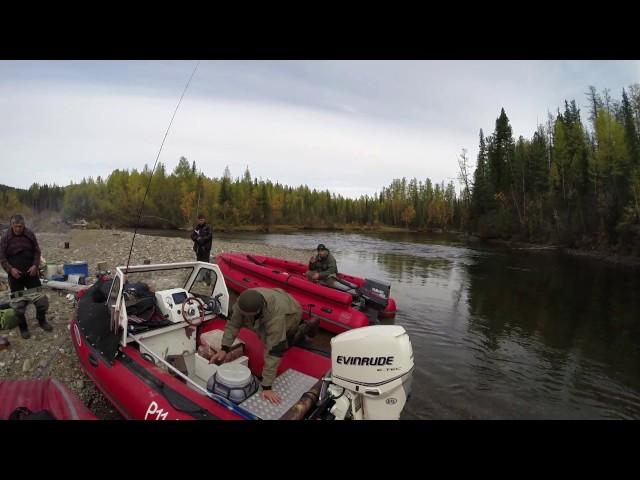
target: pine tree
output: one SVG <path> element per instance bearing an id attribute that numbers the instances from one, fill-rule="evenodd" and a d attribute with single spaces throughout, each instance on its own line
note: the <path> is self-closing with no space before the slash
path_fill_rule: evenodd
<path id="1" fill-rule="evenodd" d="M 192 175 L 192 171 L 187 159 L 183 156 L 181 156 L 178 163 L 173 172 L 173 174 L 179 177 L 184 178 L 188 178 Z"/>
<path id="2" fill-rule="evenodd" d="M 243 181 L 249 184 L 252 182 L 251 176 L 248 165 L 247 164 L 243 177 Z"/>
<path id="3" fill-rule="evenodd" d="M 625 139 L 632 167 L 640 167 L 640 140 L 636 127 L 630 102 L 624 89 L 622 90 L 622 103 L 621 107 L 622 113 L 622 122 L 624 126 L 625 134 Z"/>
<path id="4" fill-rule="evenodd" d="M 542 125 L 539 125 L 537 130 L 534 134 L 531 144 L 529 160 L 530 184 L 531 191 L 534 196 L 546 194 L 549 188 L 548 183 L 547 150 L 547 136 Z"/>
<path id="5" fill-rule="evenodd" d="M 479 148 L 474 176 L 472 195 L 472 211 L 475 218 L 479 217 L 490 208 L 490 199 L 489 184 L 490 180 L 489 171 L 487 160 L 487 150 L 482 129 L 480 129 L 479 138 Z"/>
<path id="6" fill-rule="evenodd" d="M 512 135 L 512 129 L 509 123 L 509 119 L 502 107 L 500 115 L 496 121 L 495 130 L 488 148 L 487 157 L 490 170 L 491 186 L 495 193 L 501 192 L 505 194 L 510 190 L 511 178 L 511 163 L 513 159 L 514 149 L 514 141 Z"/>

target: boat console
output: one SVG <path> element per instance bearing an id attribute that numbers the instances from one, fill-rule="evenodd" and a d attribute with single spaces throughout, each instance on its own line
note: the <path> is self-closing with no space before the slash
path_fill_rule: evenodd
<path id="1" fill-rule="evenodd" d="M 155 292 L 156 306 L 166 318 L 174 323 L 178 323 L 183 321 L 183 304 L 190 298 L 195 297 L 183 288 L 175 288 L 166 290 Z M 188 309 L 186 315 L 188 319 L 192 319 L 194 320 L 200 316 L 198 308 L 192 304 Z"/>

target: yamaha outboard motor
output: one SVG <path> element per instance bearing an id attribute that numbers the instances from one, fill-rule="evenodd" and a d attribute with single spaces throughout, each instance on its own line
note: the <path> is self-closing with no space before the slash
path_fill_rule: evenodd
<path id="1" fill-rule="evenodd" d="M 365 279 L 365 283 L 358 289 L 358 293 L 365 299 L 367 306 L 371 306 L 378 311 L 384 310 L 387 306 L 389 301 L 391 285 L 388 283 L 383 281 L 371 279 Z"/>
<path id="2" fill-rule="evenodd" d="M 327 378 L 320 395 L 319 403 L 324 403 L 332 418 L 339 420 L 351 419 L 356 420 L 389 420 L 398 419 L 410 395 L 414 363 L 412 346 L 408 335 L 403 326 L 389 325 L 382 325 L 358 328 L 341 334 L 331 339 L 331 349 L 332 367 L 331 378 Z"/>

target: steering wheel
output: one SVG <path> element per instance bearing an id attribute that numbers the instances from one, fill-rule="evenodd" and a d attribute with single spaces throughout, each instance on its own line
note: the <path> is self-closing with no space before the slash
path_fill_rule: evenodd
<path id="1" fill-rule="evenodd" d="M 205 307 L 204 303 L 200 298 L 196 297 L 191 297 L 182 303 L 182 316 L 185 322 L 192 326 L 196 326 L 201 324 L 204 320 L 205 314 Z M 195 312 L 191 309 L 187 307 L 192 303 L 195 303 L 197 310 L 199 314 L 199 318 L 193 319 L 188 318 L 187 313 L 189 313 L 191 318 Z"/>
<path id="2" fill-rule="evenodd" d="M 221 312 L 222 308 L 221 304 L 220 299 L 223 295 L 222 293 L 218 293 L 214 298 L 209 300 L 206 304 L 206 309 L 210 311 L 212 313 L 216 315 L 217 315 Z"/>

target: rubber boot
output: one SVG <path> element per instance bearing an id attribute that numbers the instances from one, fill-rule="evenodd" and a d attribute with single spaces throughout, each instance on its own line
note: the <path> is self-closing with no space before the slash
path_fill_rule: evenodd
<path id="1" fill-rule="evenodd" d="M 30 334 L 28 328 L 28 327 L 24 313 L 21 313 L 17 312 L 17 318 L 21 336 L 24 339 L 28 339 L 30 338 Z"/>
<path id="2" fill-rule="evenodd" d="M 46 320 L 46 314 L 43 312 L 37 312 L 37 319 L 40 327 L 44 330 L 49 332 L 53 330 L 53 328 Z"/>

